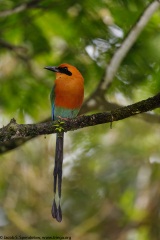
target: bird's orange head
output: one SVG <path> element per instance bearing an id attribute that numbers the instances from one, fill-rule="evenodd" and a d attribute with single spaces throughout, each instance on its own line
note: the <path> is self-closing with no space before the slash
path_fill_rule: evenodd
<path id="1" fill-rule="evenodd" d="M 77 68 L 69 64 L 65 63 L 62 64 L 57 67 L 53 66 L 50 66 L 44 68 L 51 71 L 52 71 L 56 73 L 56 79 L 54 85 L 54 97 L 55 95 L 54 101 L 54 105 L 68 109 L 80 109 L 81 106 L 83 101 L 84 93 L 84 81 L 83 77 Z"/>
<path id="2" fill-rule="evenodd" d="M 70 77 L 74 78 L 74 77 L 83 79 L 82 75 L 81 74 L 77 68 L 69 64 L 65 63 L 62 64 L 61 63 L 58 67 L 54 66 L 49 66 L 44 68 L 51 71 L 52 71 L 56 73 L 56 79 L 60 78 L 65 76 L 66 81 L 68 77 L 69 78 Z"/>

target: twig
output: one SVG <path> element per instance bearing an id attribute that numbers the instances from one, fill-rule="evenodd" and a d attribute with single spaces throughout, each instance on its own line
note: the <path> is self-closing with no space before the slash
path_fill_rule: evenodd
<path id="1" fill-rule="evenodd" d="M 27 55 L 27 53 L 28 49 L 26 47 L 19 45 L 15 45 L 8 42 L 2 39 L 0 39 L 0 47 L 8 49 L 14 53 L 16 57 L 25 62 L 31 72 L 31 68 L 32 69 L 30 62 L 30 56 Z"/>
<path id="2" fill-rule="evenodd" d="M 14 14 L 19 13 L 27 9 L 28 8 L 32 8 L 36 7 L 37 4 L 39 4 L 40 0 L 33 0 L 27 3 L 23 3 L 23 4 L 12 9 L 7 10 L 0 12 L 0 17 L 6 17 Z"/>
<path id="3" fill-rule="evenodd" d="M 24 46 L 18 45 L 14 45 L 2 39 L 0 39 L 0 46 L 1 46 L 10 50 L 22 50 L 26 51 L 27 50 Z"/>
<path id="4" fill-rule="evenodd" d="M 21 12 L 25 10 L 27 6 L 27 4 L 23 4 L 13 9 L 8 10 L 0 12 L 0 17 L 6 17 L 11 15 L 14 14 Z"/>

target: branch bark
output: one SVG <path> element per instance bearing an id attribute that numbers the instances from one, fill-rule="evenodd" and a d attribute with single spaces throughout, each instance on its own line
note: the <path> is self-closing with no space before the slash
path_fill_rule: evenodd
<path id="1" fill-rule="evenodd" d="M 76 118 L 64 120 L 64 124 L 62 125 L 63 129 L 64 133 L 65 132 L 82 128 L 86 127 L 93 126 L 100 124 L 109 123 L 127 118 L 144 112 L 150 111 L 156 108 L 160 107 L 160 93 L 159 93 L 153 97 L 146 99 L 148 100 L 143 100 L 134 104 L 123 107 L 116 109 L 113 111 L 94 114 L 87 116 L 80 116 Z M 57 129 L 57 125 L 56 127 L 57 121 L 53 122 L 53 121 L 43 123 L 33 124 L 17 124 L 15 120 L 13 118 L 10 123 L 6 126 L 0 129 L 0 143 L 10 143 L 16 139 L 18 140 L 18 139 L 30 137 L 34 137 L 40 135 L 45 135 L 54 133 L 58 132 Z"/>

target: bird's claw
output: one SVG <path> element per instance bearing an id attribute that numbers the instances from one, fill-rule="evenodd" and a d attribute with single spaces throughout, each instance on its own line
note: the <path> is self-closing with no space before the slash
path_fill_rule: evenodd
<path id="1" fill-rule="evenodd" d="M 68 120 L 68 118 L 64 118 L 60 116 L 57 117 L 61 120 Z"/>

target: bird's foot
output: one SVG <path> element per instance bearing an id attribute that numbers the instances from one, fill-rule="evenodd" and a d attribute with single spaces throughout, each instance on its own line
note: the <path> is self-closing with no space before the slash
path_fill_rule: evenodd
<path id="1" fill-rule="evenodd" d="M 66 120 L 64 121 L 68 120 L 68 118 L 64 118 L 64 117 L 59 116 L 57 117 L 61 120 Z"/>

